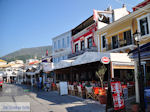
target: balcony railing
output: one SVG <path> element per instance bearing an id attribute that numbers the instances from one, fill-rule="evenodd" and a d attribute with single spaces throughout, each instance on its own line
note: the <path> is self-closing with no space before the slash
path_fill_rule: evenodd
<path id="1" fill-rule="evenodd" d="M 92 47 L 90 48 L 86 48 L 82 50 L 78 51 L 77 51 L 74 53 L 69 54 L 68 57 L 68 58 L 72 58 L 73 57 L 78 56 L 86 52 L 97 52 L 97 50 L 98 52 L 97 47 Z"/>
<path id="2" fill-rule="evenodd" d="M 122 40 L 120 40 L 115 43 L 117 44 L 113 46 L 111 42 L 111 44 L 106 44 L 106 47 L 107 51 L 110 50 L 123 47 L 130 45 L 134 44 L 132 45 L 136 44 L 132 41 Z"/>

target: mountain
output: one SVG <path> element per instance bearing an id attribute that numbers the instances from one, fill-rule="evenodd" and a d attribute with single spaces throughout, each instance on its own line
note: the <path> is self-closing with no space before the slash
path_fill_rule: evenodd
<path id="1" fill-rule="evenodd" d="M 41 57 L 46 55 L 46 50 L 48 50 L 48 54 L 51 55 L 52 53 L 52 46 L 42 46 L 40 47 L 26 48 L 21 49 L 12 53 L 8 54 L 5 56 L 1 57 L 1 59 L 8 61 L 8 62 L 16 60 L 23 60 L 25 62 L 26 59 L 29 59 L 37 57 L 37 59 L 41 58 Z"/>

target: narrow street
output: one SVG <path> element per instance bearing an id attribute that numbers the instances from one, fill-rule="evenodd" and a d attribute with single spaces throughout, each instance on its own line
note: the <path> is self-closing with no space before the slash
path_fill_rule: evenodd
<path id="1" fill-rule="evenodd" d="M 30 102 L 30 106 L 31 112 L 105 112 L 105 107 L 104 105 L 100 105 L 99 102 L 94 101 L 87 99 L 83 99 L 72 96 L 60 96 L 57 92 L 53 91 L 52 92 L 38 91 L 34 88 L 32 88 L 29 86 L 22 85 L 8 84 L 4 84 L 3 87 L 4 88 L 0 90 L 0 102 Z"/>

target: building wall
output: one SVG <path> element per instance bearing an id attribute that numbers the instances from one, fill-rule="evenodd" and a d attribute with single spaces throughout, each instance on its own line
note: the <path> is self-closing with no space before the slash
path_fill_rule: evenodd
<path id="1" fill-rule="evenodd" d="M 87 48 L 88 48 L 88 38 L 91 37 L 92 37 L 92 40 L 94 39 L 94 33 L 97 29 L 97 25 L 96 22 L 94 23 L 88 27 L 84 29 L 72 37 L 73 39 L 72 38 L 73 42 L 72 46 L 73 52 L 74 54 L 75 50 L 75 45 L 78 44 L 78 49 L 80 52 L 81 48 L 81 41 L 84 41 L 84 47 Z M 96 43 L 92 41 L 92 42 L 93 47 L 95 44 Z"/>
<path id="2" fill-rule="evenodd" d="M 69 32 L 66 32 L 58 36 L 53 38 L 52 41 L 52 52 L 53 62 L 56 63 L 60 61 L 61 60 L 68 59 L 68 54 L 71 53 L 71 31 L 67 31 Z"/>
<path id="3" fill-rule="evenodd" d="M 8 63 L 6 62 L 0 62 L 0 65 L 6 65 Z"/>
<path id="4" fill-rule="evenodd" d="M 133 36 L 132 34 L 136 32 L 137 29 L 139 32 L 138 22 L 138 18 L 142 17 L 143 16 L 147 15 L 149 23 L 148 26 L 149 24 L 149 35 L 144 36 L 143 35 L 141 40 L 140 43 L 141 45 L 145 43 L 150 42 L 150 13 L 147 12 L 150 11 L 150 4 L 146 6 L 143 9 L 135 11 L 128 15 L 110 24 L 105 27 L 102 28 L 97 31 L 98 36 L 99 34 L 98 41 L 99 51 L 102 52 L 110 51 L 115 52 L 128 52 L 136 47 L 134 44 L 135 44 L 135 39 L 134 41 Z M 132 30 L 131 31 L 132 44 L 128 45 L 120 46 L 121 42 L 125 41 L 124 40 L 124 36 L 123 33 L 128 30 Z M 112 49 L 112 36 L 115 36 L 113 35 L 118 35 L 118 39 L 119 47 L 115 49 Z M 102 46 L 102 39 L 101 39 L 103 34 L 107 35 L 106 36 L 106 41 L 107 47 L 103 49 Z M 118 50 L 119 49 L 121 50 Z"/>

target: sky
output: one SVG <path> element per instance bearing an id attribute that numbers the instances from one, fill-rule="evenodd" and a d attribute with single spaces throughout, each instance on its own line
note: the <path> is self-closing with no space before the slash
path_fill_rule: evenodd
<path id="1" fill-rule="evenodd" d="M 43 46 L 52 45 L 52 38 L 70 30 L 74 28 L 93 14 L 93 9 L 100 10 L 104 10 L 110 6 L 114 9 L 117 8 L 121 8 L 122 4 L 126 4 L 127 9 L 132 12 L 132 7 L 143 1 L 144 0 L 0 0 L 0 57 L 20 49 L 25 48 L 36 47 Z"/>

